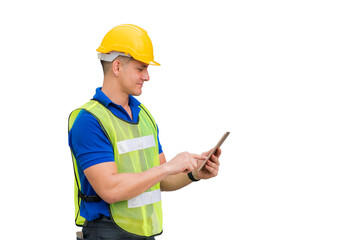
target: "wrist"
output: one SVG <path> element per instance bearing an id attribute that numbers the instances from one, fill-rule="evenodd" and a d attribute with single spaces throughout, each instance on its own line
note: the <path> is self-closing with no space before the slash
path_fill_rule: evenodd
<path id="1" fill-rule="evenodd" d="M 165 177 L 169 175 L 171 175 L 171 169 L 168 165 L 168 162 L 165 163 L 160 165 L 159 166 L 161 170 L 161 174 L 165 176 Z"/>
<path id="2" fill-rule="evenodd" d="M 197 179 L 194 175 L 197 175 L 195 174 L 197 173 L 193 174 L 193 172 L 189 172 L 188 174 L 188 178 L 192 181 L 195 182 L 193 181 L 198 181 L 201 179 Z"/>

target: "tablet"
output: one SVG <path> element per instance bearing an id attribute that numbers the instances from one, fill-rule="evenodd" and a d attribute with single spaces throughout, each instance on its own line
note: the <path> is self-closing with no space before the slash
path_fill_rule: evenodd
<path id="1" fill-rule="evenodd" d="M 205 160 L 197 171 L 199 172 L 200 171 L 203 169 L 206 163 L 216 151 L 223 143 L 226 139 L 230 133 L 231 132 L 226 132 L 219 141 L 213 149 L 209 155 Z"/>

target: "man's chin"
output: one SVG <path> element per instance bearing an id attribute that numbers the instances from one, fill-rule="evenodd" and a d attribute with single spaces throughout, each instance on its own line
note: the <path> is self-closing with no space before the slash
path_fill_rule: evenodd
<path id="1" fill-rule="evenodd" d="M 142 93 L 141 89 L 140 91 L 133 92 L 133 94 L 131 95 L 136 96 L 140 96 Z"/>

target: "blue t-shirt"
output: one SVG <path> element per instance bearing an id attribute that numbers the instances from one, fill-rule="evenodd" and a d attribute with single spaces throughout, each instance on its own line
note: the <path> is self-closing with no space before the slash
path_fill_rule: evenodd
<path id="1" fill-rule="evenodd" d="M 114 161 L 113 147 L 96 118 L 86 111 L 82 110 L 77 117 L 69 134 L 69 145 L 77 161 L 82 193 L 89 196 L 96 195 L 94 190 L 88 181 L 83 171 L 89 167 L 101 163 Z M 141 109 L 139 106 L 140 102 L 131 95 L 129 97 L 129 104 L 132 114 L 132 119 L 123 107 L 112 102 L 101 90 L 101 88 L 97 88 L 96 93 L 93 98 L 98 101 L 106 107 L 116 116 L 126 121 L 136 123 Z M 100 202 L 89 202 L 81 201 L 80 211 L 80 215 L 89 221 L 105 216 L 110 217 L 108 205 L 105 201 L 101 200 Z M 158 137 L 159 153 L 162 153 L 162 148 Z"/>

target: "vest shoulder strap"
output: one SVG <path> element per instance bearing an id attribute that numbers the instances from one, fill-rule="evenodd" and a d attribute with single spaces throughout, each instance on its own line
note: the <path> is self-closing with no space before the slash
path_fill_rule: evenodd
<path id="1" fill-rule="evenodd" d="M 140 104 L 140 108 L 142 108 L 151 121 L 154 126 L 154 127 L 157 133 L 157 126 L 153 117 L 147 108 L 142 104 Z"/>

